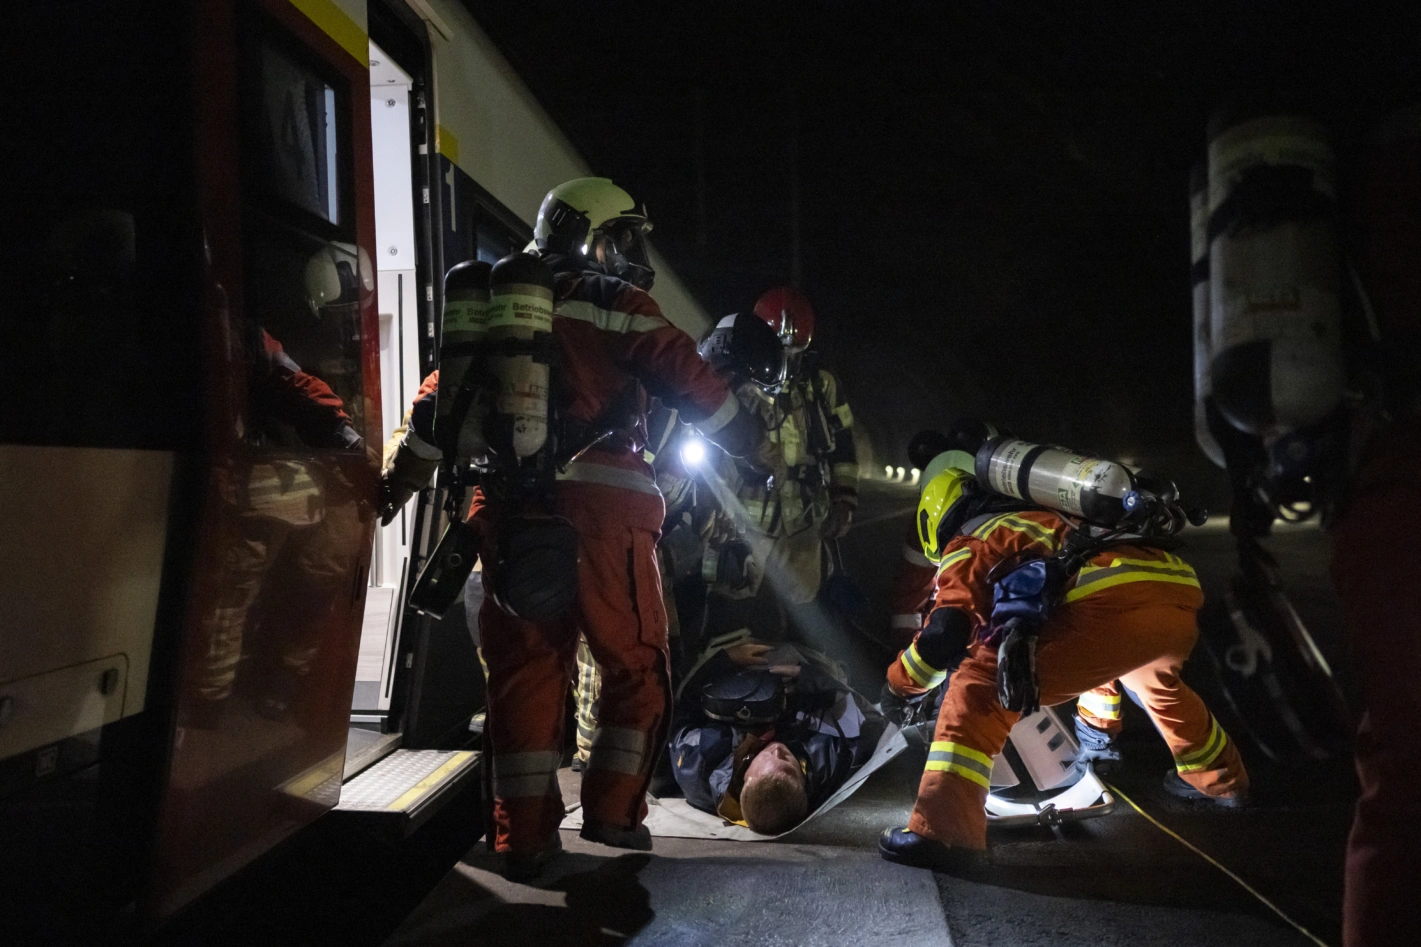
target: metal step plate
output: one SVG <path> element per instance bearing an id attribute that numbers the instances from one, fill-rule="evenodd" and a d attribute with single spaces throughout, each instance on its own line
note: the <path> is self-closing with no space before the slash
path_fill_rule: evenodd
<path id="1" fill-rule="evenodd" d="M 402 737 L 400 733 L 380 733 L 352 725 L 349 729 L 343 772 L 343 781 L 348 781 L 391 753 L 399 747 Z"/>
<path id="2" fill-rule="evenodd" d="M 393 823 L 406 835 L 436 811 L 441 803 L 468 784 L 478 771 L 481 754 L 476 751 L 405 750 L 400 748 L 366 769 L 344 784 L 336 812 L 348 816 Z"/>

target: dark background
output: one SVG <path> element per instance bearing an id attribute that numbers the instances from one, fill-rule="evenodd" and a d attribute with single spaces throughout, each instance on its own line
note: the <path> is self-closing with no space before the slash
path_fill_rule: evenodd
<path id="1" fill-rule="evenodd" d="M 1187 181 L 1191 164 L 1203 158 L 1208 117 L 1246 89 L 1285 95 L 1325 121 L 1335 133 L 1344 189 L 1349 158 L 1379 118 L 1417 96 L 1421 19 L 1418 3 L 1039 3 L 984 0 L 945 3 L 525 2 L 467 5 L 589 162 L 650 206 L 656 246 L 712 314 L 748 309 L 768 285 L 796 279 L 794 209 L 798 193 L 798 279 L 821 315 L 817 345 L 840 375 L 880 462 L 906 463 L 905 442 L 915 430 L 971 413 L 1011 425 L 1020 435 L 1134 459 L 1165 472 L 1216 506 L 1226 495 L 1223 478 L 1193 445 Z"/>

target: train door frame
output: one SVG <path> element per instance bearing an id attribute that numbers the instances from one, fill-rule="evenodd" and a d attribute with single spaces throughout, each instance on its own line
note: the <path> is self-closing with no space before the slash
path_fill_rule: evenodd
<path id="1" fill-rule="evenodd" d="M 410 110 L 411 204 L 414 211 L 415 275 L 419 325 L 417 365 L 421 379 L 437 366 L 437 314 L 442 310 L 442 246 L 437 237 L 442 227 L 442 208 L 433 187 L 436 144 L 432 115 L 433 53 L 425 24 L 402 0 L 369 0 L 367 11 L 368 41 L 381 49 L 397 67 L 411 77 Z M 411 680 L 423 649 L 418 627 L 410 624 L 410 615 L 404 604 L 409 584 L 432 549 L 420 519 L 427 504 L 419 502 L 405 514 L 412 516 L 408 563 L 396 586 L 392 607 L 397 613 L 386 654 L 380 702 L 388 704 L 383 710 L 351 709 L 351 729 L 364 728 L 387 734 L 404 734 L 412 716 L 418 716 L 417 701 L 411 706 Z M 431 490 L 421 491 L 421 500 Z"/>

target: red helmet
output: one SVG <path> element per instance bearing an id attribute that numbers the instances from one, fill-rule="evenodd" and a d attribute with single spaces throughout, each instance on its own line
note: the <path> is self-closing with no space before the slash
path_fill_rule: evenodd
<path id="1" fill-rule="evenodd" d="M 784 345 L 794 352 L 804 350 L 811 342 L 815 325 L 814 311 L 808 298 L 799 290 L 786 286 L 779 286 L 766 291 L 755 304 L 754 313 L 774 329 Z"/>

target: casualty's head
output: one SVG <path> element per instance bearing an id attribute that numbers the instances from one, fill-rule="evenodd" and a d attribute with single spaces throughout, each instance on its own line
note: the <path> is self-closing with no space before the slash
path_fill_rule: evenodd
<path id="1" fill-rule="evenodd" d="M 808 794 L 804 772 L 797 758 L 784 743 L 774 741 L 761 750 L 751 761 L 746 771 L 739 801 L 742 814 L 748 827 L 760 834 L 775 835 L 785 832 L 802 822 L 808 816 Z"/>
<path id="2" fill-rule="evenodd" d="M 534 228 L 534 240 L 539 248 L 554 253 L 583 260 L 588 267 L 623 279 L 643 289 L 652 288 L 655 274 L 649 259 L 644 235 L 652 229 L 645 208 L 609 179 L 589 177 L 568 181 L 549 191 L 542 202 Z"/>
<path id="3" fill-rule="evenodd" d="M 771 394 L 778 392 L 786 379 L 786 353 L 778 338 L 767 324 L 751 314 L 726 315 L 698 344 L 698 353 L 716 372 L 735 386 L 748 382 Z"/>

